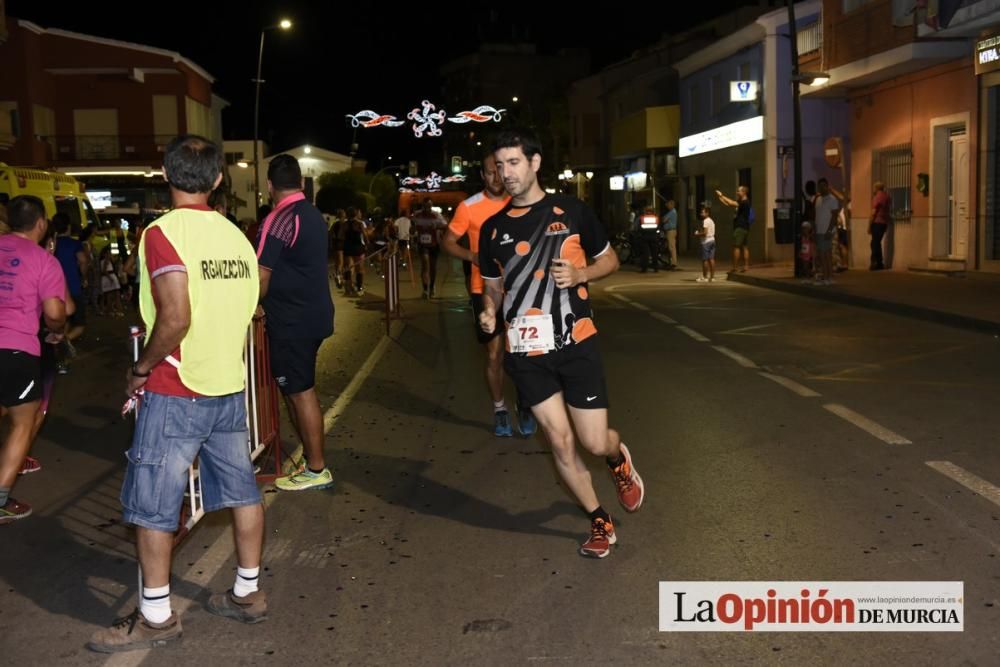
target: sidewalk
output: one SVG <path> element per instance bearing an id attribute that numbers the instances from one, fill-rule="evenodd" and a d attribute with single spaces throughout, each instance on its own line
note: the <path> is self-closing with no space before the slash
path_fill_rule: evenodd
<path id="1" fill-rule="evenodd" d="M 996 335 L 1000 333 L 1000 275 L 976 273 L 959 278 L 900 271 L 871 271 L 854 269 L 835 275 L 833 285 L 823 286 L 792 277 L 792 265 L 752 268 L 748 272 L 729 274 L 728 280 L 871 309 Z"/>

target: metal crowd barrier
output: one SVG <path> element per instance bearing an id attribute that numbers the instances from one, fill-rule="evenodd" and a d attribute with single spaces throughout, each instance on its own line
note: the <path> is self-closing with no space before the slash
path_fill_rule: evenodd
<path id="1" fill-rule="evenodd" d="M 392 253 L 387 254 L 383 259 L 383 267 L 385 302 L 385 317 L 386 335 L 390 335 L 390 327 L 392 319 L 402 319 L 399 291 L 398 258 L 398 252 L 394 249 Z"/>
<path id="2" fill-rule="evenodd" d="M 277 386 L 270 372 L 269 347 L 265 331 L 264 318 L 254 320 L 248 329 L 244 351 L 247 379 L 244 393 L 246 405 L 248 437 L 248 455 L 253 463 L 269 461 L 274 464 L 272 471 L 266 472 L 255 466 L 258 481 L 271 481 L 281 474 L 281 456 L 279 394 Z M 205 513 L 202 498 L 197 458 L 189 470 L 188 488 L 175 535 L 175 544 L 184 538 Z M 137 361 L 144 341 L 145 331 L 143 327 L 131 326 L 130 331 L 131 350 L 133 363 Z M 141 396 L 135 407 L 136 419 L 141 408 Z"/>

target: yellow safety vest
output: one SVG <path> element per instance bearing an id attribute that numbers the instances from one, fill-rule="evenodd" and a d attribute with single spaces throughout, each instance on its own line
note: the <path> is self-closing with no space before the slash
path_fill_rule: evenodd
<path id="1" fill-rule="evenodd" d="M 147 229 L 159 228 L 185 265 L 191 310 L 190 326 L 180 345 L 179 375 L 184 385 L 192 391 L 208 396 L 220 396 L 242 391 L 245 385 L 244 346 L 249 325 L 258 302 L 259 278 L 256 256 L 244 233 L 217 212 L 180 208 L 163 215 Z M 140 310 L 149 336 L 155 327 L 156 312 L 145 254 L 146 233 L 142 235 L 139 249 L 141 261 Z"/>

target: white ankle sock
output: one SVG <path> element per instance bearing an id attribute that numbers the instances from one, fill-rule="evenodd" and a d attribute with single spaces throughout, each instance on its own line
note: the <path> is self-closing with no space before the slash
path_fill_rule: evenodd
<path id="1" fill-rule="evenodd" d="M 165 586 L 156 588 L 149 588 L 143 587 L 141 597 L 140 606 L 140 610 L 143 616 L 149 621 L 155 623 L 162 623 L 168 620 L 171 615 L 170 596 L 170 588 L 169 584 Z"/>
<path id="2" fill-rule="evenodd" d="M 253 568 L 247 568 L 237 567 L 237 574 L 233 588 L 233 594 L 237 597 L 244 597 L 258 590 L 258 586 L 260 566 Z"/>
<path id="3" fill-rule="evenodd" d="M 493 403 L 495 412 L 506 411 L 505 399 L 501 399 L 500 401 Z"/>

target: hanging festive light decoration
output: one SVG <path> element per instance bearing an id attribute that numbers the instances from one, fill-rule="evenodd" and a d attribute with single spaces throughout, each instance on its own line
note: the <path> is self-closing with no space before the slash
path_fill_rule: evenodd
<path id="1" fill-rule="evenodd" d="M 487 105 L 481 105 L 473 110 L 460 112 L 455 116 L 447 118 L 449 122 L 460 124 L 471 122 L 483 123 L 492 121 L 495 122 L 500 122 L 506 109 L 500 109 Z"/>
<path id="2" fill-rule="evenodd" d="M 401 178 L 399 192 L 428 192 L 440 190 L 441 184 L 446 183 L 461 182 L 465 181 L 466 176 L 462 174 L 458 174 L 446 177 L 443 177 L 436 172 L 432 172 L 424 178 L 414 177 Z M 414 189 L 408 186 L 423 186 Z"/>
<path id="3" fill-rule="evenodd" d="M 405 124 L 405 121 L 397 120 L 395 116 L 391 115 L 379 114 L 371 110 L 363 110 L 354 115 L 347 114 L 345 118 L 349 118 L 353 127 L 374 127 L 382 125 L 389 127 L 397 127 Z"/>
<path id="4" fill-rule="evenodd" d="M 501 121 L 507 109 L 498 109 L 489 105 L 481 105 L 470 111 L 463 111 L 449 117 L 444 109 L 438 110 L 436 106 L 428 100 L 423 100 L 420 107 L 412 109 L 407 115 L 407 119 L 413 121 L 411 127 L 416 138 L 441 136 L 443 132 L 442 127 L 446 121 L 454 124 L 497 122 Z M 354 114 L 346 114 L 354 128 L 362 127 L 366 128 L 379 126 L 396 127 L 404 125 L 407 121 L 397 120 L 395 115 L 379 114 L 371 110 L 364 110 Z"/>
<path id="5" fill-rule="evenodd" d="M 439 136 L 443 133 L 439 126 L 444 123 L 446 116 L 445 110 L 435 111 L 436 106 L 427 100 L 423 100 L 420 107 L 412 109 L 408 114 L 407 118 L 415 122 L 411 126 L 416 137 L 421 138 L 425 133 L 429 136 Z"/>

